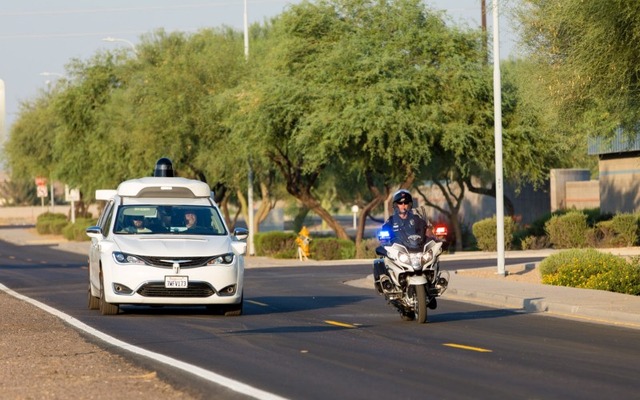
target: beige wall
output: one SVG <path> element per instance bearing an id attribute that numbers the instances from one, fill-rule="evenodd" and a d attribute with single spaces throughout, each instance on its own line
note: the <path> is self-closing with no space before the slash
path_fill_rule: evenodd
<path id="1" fill-rule="evenodd" d="M 588 181 L 570 181 L 565 183 L 565 196 L 566 208 L 585 209 L 596 208 L 600 208 L 600 195 L 599 180 L 590 180 Z"/>
<path id="2" fill-rule="evenodd" d="M 551 211 L 553 211 L 570 208 L 567 204 L 566 182 L 585 181 L 590 181 L 590 174 L 589 170 L 583 169 L 552 169 L 550 172 L 550 191 Z"/>
<path id="3" fill-rule="evenodd" d="M 640 211 L 640 155 L 630 156 L 626 153 L 624 158 L 601 158 L 599 162 L 599 175 L 601 207 L 601 212 L 613 213 L 636 212 Z"/>

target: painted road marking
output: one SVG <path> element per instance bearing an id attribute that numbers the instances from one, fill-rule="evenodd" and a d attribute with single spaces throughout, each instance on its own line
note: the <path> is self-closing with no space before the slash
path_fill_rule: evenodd
<path id="1" fill-rule="evenodd" d="M 357 326 L 355 325 L 344 323 L 336 321 L 329 320 L 325 320 L 324 322 L 331 325 L 348 328 L 357 328 Z"/>
<path id="2" fill-rule="evenodd" d="M 269 307 L 268 306 L 267 304 L 256 301 L 250 300 L 246 300 L 246 302 L 257 305 L 265 307 Z"/>
<path id="3" fill-rule="evenodd" d="M 449 347 L 457 348 L 460 349 L 473 351 L 480 352 L 493 352 L 491 351 L 493 350 L 476 347 L 463 345 L 461 344 L 449 343 L 445 343 L 442 345 Z"/>

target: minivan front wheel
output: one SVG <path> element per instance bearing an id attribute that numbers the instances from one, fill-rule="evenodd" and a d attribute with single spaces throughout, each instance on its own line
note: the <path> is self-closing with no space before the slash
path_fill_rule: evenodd
<path id="1" fill-rule="evenodd" d="M 113 304 L 106 302 L 105 297 L 104 279 L 101 273 L 100 278 L 100 295 L 99 308 L 102 315 L 114 315 L 118 314 L 119 310 L 119 306 L 117 304 Z"/>
<path id="2" fill-rule="evenodd" d="M 100 307 L 100 298 L 98 297 L 93 296 L 91 292 L 91 285 L 89 282 L 88 293 L 88 309 L 91 310 L 98 310 Z"/>

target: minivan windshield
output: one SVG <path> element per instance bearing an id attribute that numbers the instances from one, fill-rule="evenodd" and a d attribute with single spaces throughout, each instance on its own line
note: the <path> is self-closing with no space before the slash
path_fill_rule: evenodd
<path id="1" fill-rule="evenodd" d="M 199 235 L 226 235 L 227 231 L 220 215 L 216 208 L 211 206 L 153 205 L 123 205 L 118 208 L 114 226 L 114 234 L 140 234 L 147 235 L 172 233 L 176 234 Z"/>

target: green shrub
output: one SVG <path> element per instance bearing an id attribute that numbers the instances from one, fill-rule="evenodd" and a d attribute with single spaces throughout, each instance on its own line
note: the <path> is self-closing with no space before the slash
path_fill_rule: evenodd
<path id="1" fill-rule="evenodd" d="M 62 213 L 55 213 L 47 212 L 38 216 L 36 223 L 36 231 L 40 234 L 61 234 L 63 229 L 68 223 L 67 216 Z"/>
<path id="2" fill-rule="evenodd" d="M 546 284 L 602 290 L 635 295 L 640 295 L 640 263 L 637 258 L 628 263 L 624 258 L 608 253 L 600 252 L 594 249 L 572 249 L 548 257 L 540 263 L 539 267 L 542 277 L 542 282 Z"/>
<path id="3" fill-rule="evenodd" d="M 640 295 L 640 265 L 637 261 L 633 263 L 627 263 L 618 268 L 610 268 L 603 272 L 590 277 L 582 287 L 592 289 L 609 291 L 619 293 L 634 295 Z"/>
<path id="4" fill-rule="evenodd" d="M 255 251 L 257 256 L 265 256 L 277 258 L 293 258 L 297 257 L 297 245 L 294 240 L 298 237 L 295 233 L 291 232 L 271 231 L 273 232 L 259 233 L 255 234 L 254 237 Z"/>
<path id="5" fill-rule="evenodd" d="M 523 250 L 537 250 L 547 248 L 549 247 L 549 241 L 547 236 L 535 236 L 531 235 L 525 237 L 521 239 L 520 244 L 520 248 Z"/>
<path id="6" fill-rule="evenodd" d="M 63 236 L 68 240 L 73 241 L 89 241 L 90 239 L 86 234 L 86 228 L 90 226 L 96 225 L 97 220 L 93 218 L 77 218 L 75 223 L 66 225 L 62 231 Z"/>
<path id="7" fill-rule="evenodd" d="M 334 238 L 319 238 L 311 240 L 310 247 L 311 258 L 317 260 L 336 260 L 353 259 L 355 256 L 355 244 L 351 240 L 347 240 Z"/>
<path id="8" fill-rule="evenodd" d="M 497 251 L 497 220 L 495 216 L 493 217 L 479 221 L 473 224 L 472 228 L 473 234 L 476 239 L 478 248 L 483 251 Z M 515 224 L 512 218 L 508 217 L 504 217 L 504 238 L 505 248 L 510 250 L 515 228 Z"/>
<path id="9" fill-rule="evenodd" d="M 587 225 L 587 216 L 581 212 L 577 211 L 572 211 L 562 215 L 553 216 L 545 225 L 545 229 L 549 238 L 550 243 L 556 248 L 581 248 L 586 246 L 587 242 L 587 233 L 589 229 Z"/>
<path id="10" fill-rule="evenodd" d="M 588 245 L 595 247 L 629 247 L 634 246 L 637 241 L 638 235 L 638 216 L 634 214 L 625 213 L 616 215 L 610 220 L 606 220 L 598 222 L 592 232 L 588 232 Z"/>
<path id="11" fill-rule="evenodd" d="M 578 262 L 583 254 L 583 250 L 571 249 L 554 254 L 545 258 L 539 265 L 540 272 L 543 280 L 545 276 L 556 274 L 560 268 L 565 265 L 572 265 Z"/>
<path id="12" fill-rule="evenodd" d="M 615 242 L 615 233 L 614 229 L 612 225 L 612 221 L 602 221 L 598 222 L 594 228 L 587 231 L 587 246 L 592 247 L 616 247 Z"/>
<path id="13" fill-rule="evenodd" d="M 621 214 L 616 214 L 611 221 L 611 225 L 615 235 L 614 244 L 625 247 L 629 247 L 633 246 L 637 243 L 638 235 L 638 214 L 623 213 Z"/>
<path id="14" fill-rule="evenodd" d="M 611 220 L 614 215 L 609 213 L 601 213 L 600 208 L 593 208 L 589 209 L 584 209 L 580 211 L 587 216 L 587 226 L 593 227 L 597 225 L 597 223 L 604 221 Z M 577 210 L 572 210 L 575 211 Z"/>

